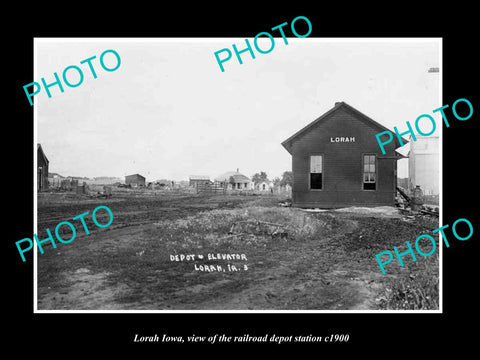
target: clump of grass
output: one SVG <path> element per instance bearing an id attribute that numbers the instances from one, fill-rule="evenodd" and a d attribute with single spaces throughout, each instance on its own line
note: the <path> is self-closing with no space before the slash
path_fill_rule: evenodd
<path id="1" fill-rule="evenodd" d="M 410 267 L 411 271 L 408 273 L 402 274 L 394 280 L 390 280 L 386 282 L 384 296 L 382 296 L 380 306 L 382 309 L 405 310 L 435 310 L 439 309 L 439 280 L 438 271 L 439 267 L 438 260 L 438 254 L 434 254 L 431 259 L 424 258 L 415 268 Z"/>
<path id="2" fill-rule="evenodd" d="M 155 224 L 163 229 L 163 233 L 189 234 L 193 236 L 201 237 L 206 241 L 212 245 L 218 245 L 225 242 L 234 242 L 239 239 L 233 236 L 229 237 L 226 236 L 234 223 L 243 222 L 263 222 L 275 224 L 280 224 L 280 228 L 288 233 L 288 238 L 305 239 L 318 235 L 319 232 L 331 228 L 326 227 L 326 222 L 320 218 L 311 216 L 297 209 L 275 207 L 277 208 L 257 206 L 252 206 L 248 207 L 231 209 L 221 209 L 205 211 L 194 215 L 172 221 L 160 221 Z"/>

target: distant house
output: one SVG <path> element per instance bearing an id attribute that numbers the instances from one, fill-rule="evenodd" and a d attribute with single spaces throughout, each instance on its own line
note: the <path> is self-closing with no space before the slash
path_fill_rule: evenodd
<path id="1" fill-rule="evenodd" d="M 122 179 L 117 177 L 113 177 L 103 176 L 101 177 L 95 177 L 87 182 L 87 184 L 98 185 L 112 185 L 118 183 L 122 183 Z"/>
<path id="2" fill-rule="evenodd" d="M 268 192 L 269 191 L 274 187 L 273 183 L 267 180 L 268 181 L 263 181 L 257 184 L 255 184 L 255 190 Z"/>
<path id="3" fill-rule="evenodd" d="M 125 176 L 125 184 L 133 187 L 146 186 L 146 178 L 139 174 L 135 174 L 131 175 Z"/>
<path id="4" fill-rule="evenodd" d="M 37 143 L 37 191 L 43 191 L 48 189 L 48 173 L 49 161 L 44 152 L 41 145 Z"/>
<path id="5" fill-rule="evenodd" d="M 90 178 L 86 177 L 74 176 L 67 176 L 66 179 L 73 181 L 82 182 L 86 181 L 90 181 Z"/>
<path id="6" fill-rule="evenodd" d="M 279 187 L 279 191 L 280 193 L 284 193 L 291 194 L 292 190 L 292 186 L 288 184 L 284 184 L 286 185 L 280 185 Z"/>
<path id="7" fill-rule="evenodd" d="M 48 177 L 49 188 L 50 187 L 56 188 L 61 186 L 61 181 L 65 178 L 59 174 L 49 172 Z"/>
<path id="8" fill-rule="evenodd" d="M 220 175 L 215 178 L 215 183 L 229 190 L 251 190 L 253 184 L 250 179 L 246 176 L 240 173 L 237 168 L 237 171 L 230 171 Z"/>
<path id="9" fill-rule="evenodd" d="M 205 185 L 213 183 L 210 180 L 209 176 L 203 175 L 191 175 L 189 178 L 189 186 L 196 187 L 199 185 Z"/>

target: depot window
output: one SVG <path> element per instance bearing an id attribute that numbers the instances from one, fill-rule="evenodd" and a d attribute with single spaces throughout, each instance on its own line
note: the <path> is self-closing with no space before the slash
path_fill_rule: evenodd
<path id="1" fill-rule="evenodd" d="M 312 189 L 321 190 L 323 185 L 322 183 L 323 181 L 322 177 L 323 169 L 323 156 L 321 155 L 314 155 L 310 156 L 310 189 Z"/>
<path id="2" fill-rule="evenodd" d="M 376 155 L 367 154 L 363 156 L 363 190 L 376 190 Z"/>

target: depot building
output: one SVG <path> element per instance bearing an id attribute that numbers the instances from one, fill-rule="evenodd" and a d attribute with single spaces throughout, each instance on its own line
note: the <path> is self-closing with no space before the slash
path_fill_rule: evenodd
<path id="1" fill-rule="evenodd" d="M 401 146 L 397 138 L 386 146 L 384 156 L 375 137 L 378 132 L 390 130 L 344 102 L 337 102 L 334 107 L 281 143 L 292 156 L 293 185 L 292 190 L 292 205 L 297 207 L 310 208 L 332 208 L 352 206 L 394 206 L 397 182 L 397 160 L 404 157 L 394 150 Z M 409 141 L 402 139 L 405 144 Z"/>

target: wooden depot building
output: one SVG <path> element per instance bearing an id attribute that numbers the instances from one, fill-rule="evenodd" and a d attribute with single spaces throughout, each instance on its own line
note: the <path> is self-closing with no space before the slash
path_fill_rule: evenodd
<path id="1" fill-rule="evenodd" d="M 395 134 L 394 140 L 385 146 L 386 155 L 382 154 L 375 135 L 388 129 L 344 102 L 337 102 L 334 107 L 286 140 L 281 143 L 292 156 L 293 185 L 292 190 L 292 205 L 297 207 L 310 208 L 335 208 L 353 206 L 394 206 L 395 202 L 397 175 L 397 160 L 404 157 L 394 150 L 401 146 Z M 405 144 L 409 141 L 401 139 Z"/>

